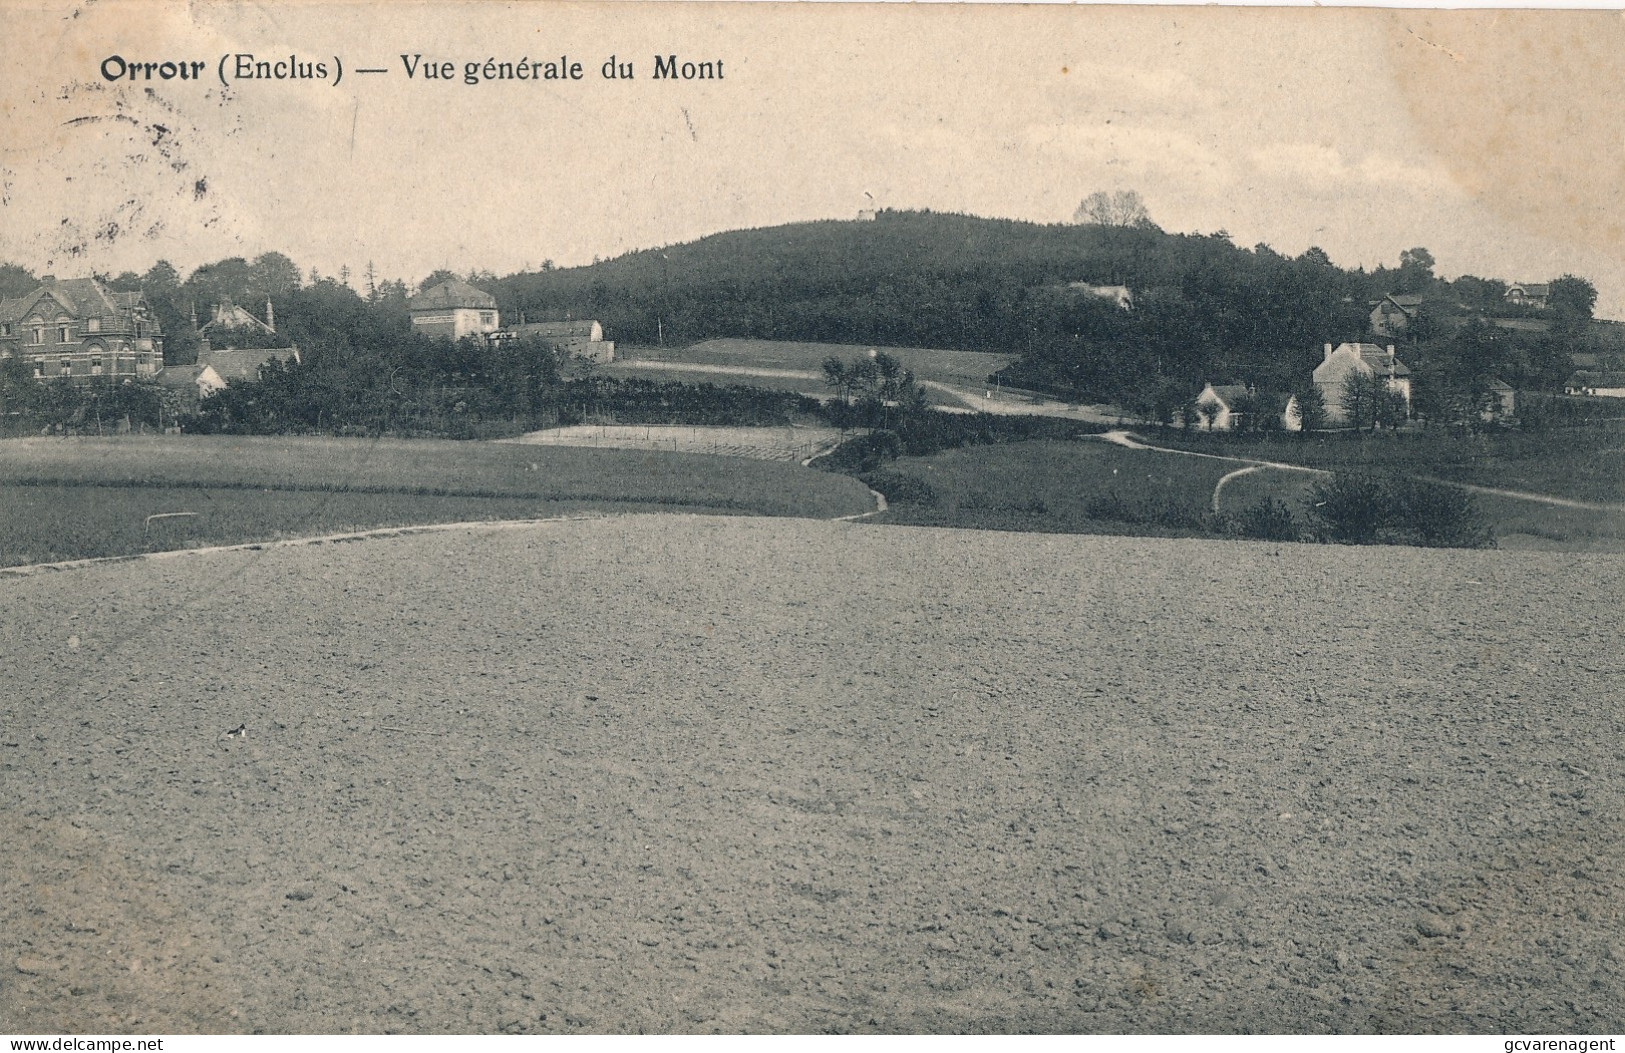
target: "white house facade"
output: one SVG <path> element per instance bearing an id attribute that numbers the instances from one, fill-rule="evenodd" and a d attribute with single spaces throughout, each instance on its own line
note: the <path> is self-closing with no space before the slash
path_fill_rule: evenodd
<path id="1" fill-rule="evenodd" d="M 455 340 L 470 335 L 484 335 L 495 331 L 500 327 L 496 298 L 460 280 L 450 278 L 408 299 L 407 306 L 415 331 L 431 337 L 444 337 Z"/>
<path id="2" fill-rule="evenodd" d="M 1380 377 L 1388 389 L 1404 398 L 1407 418 L 1411 410 L 1411 370 L 1396 357 L 1394 345 L 1381 346 L 1368 343 L 1342 343 L 1335 348 L 1328 342 L 1324 347 L 1324 360 L 1313 370 L 1312 378 L 1323 399 L 1327 423 L 1338 425 L 1347 424 L 1348 418 L 1342 404 L 1342 397 L 1350 377 L 1359 374 Z"/>

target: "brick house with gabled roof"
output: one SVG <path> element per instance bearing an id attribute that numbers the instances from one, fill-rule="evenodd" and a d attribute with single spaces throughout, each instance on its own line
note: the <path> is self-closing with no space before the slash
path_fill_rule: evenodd
<path id="1" fill-rule="evenodd" d="M 24 297 L 0 301 L 0 357 L 19 357 L 30 364 L 35 377 L 42 380 L 64 377 L 79 381 L 99 377 L 131 379 L 154 376 L 163 369 L 161 328 L 140 291 L 111 291 L 93 278 L 59 280 L 47 275 L 39 287 Z"/>

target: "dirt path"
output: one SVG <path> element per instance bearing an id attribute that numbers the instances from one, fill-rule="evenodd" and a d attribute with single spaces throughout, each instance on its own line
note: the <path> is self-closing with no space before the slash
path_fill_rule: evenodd
<path id="1" fill-rule="evenodd" d="M 1246 464 L 1245 468 L 1229 473 L 1217 481 L 1212 498 L 1212 509 L 1219 512 L 1221 491 L 1226 484 L 1236 478 L 1264 469 L 1274 469 L 1320 475 L 1332 475 L 1332 471 L 1282 462 L 1212 454 L 1146 444 L 1125 430 L 1112 430 L 1097 437 L 1125 448 Z M 1414 476 L 1420 481 L 1455 487 L 1469 492 L 1580 510 L 1620 513 L 1625 513 L 1625 504 L 1584 501 L 1531 492 L 1488 487 L 1429 476 Z"/>

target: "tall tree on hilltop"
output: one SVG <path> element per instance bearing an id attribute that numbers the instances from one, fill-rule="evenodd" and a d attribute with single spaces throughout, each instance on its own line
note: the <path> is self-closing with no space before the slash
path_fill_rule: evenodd
<path id="1" fill-rule="evenodd" d="M 1119 190 L 1111 193 L 1096 191 L 1085 197 L 1075 211 L 1073 219 L 1074 223 L 1106 226 L 1143 228 L 1153 226 L 1147 209 L 1139 193 L 1133 190 Z"/>
<path id="2" fill-rule="evenodd" d="M 1589 321 L 1593 316 L 1597 295 L 1594 285 L 1588 280 L 1566 273 L 1549 284 L 1548 304 L 1559 316 L 1560 324 L 1564 321 Z"/>
<path id="3" fill-rule="evenodd" d="M 273 251 L 264 253 L 255 259 L 251 270 L 252 290 L 255 298 L 284 295 L 301 287 L 301 275 L 298 267 L 289 257 Z"/>

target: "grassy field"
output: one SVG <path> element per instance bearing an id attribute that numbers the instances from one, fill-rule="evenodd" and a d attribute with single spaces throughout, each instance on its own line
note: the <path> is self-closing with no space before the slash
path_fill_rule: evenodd
<path id="1" fill-rule="evenodd" d="M 710 512 L 826 518 L 870 510 L 872 500 L 857 481 L 784 463 L 672 453 L 411 440 L 350 440 L 319 438 L 153 437 L 136 439 L 12 440 L 0 444 L 0 566 L 412 524 L 548 516 L 597 510 Z M 184 511 L 197 515 L 147 522 L 147 516 Z"/>
<path id="2" fill-rule="evenodd" d="M 1212 536 L 1227 533 L 1229 521 L 1268 499 L 1291 507 L 1301 527 L 1307 526 L 1306 497 L 1317 476 L 1292 470 L 1264 469 L 1235 477 L 1223 487 L 1219 518 L 1212 514 L 1213 493 L 1219 479 L 1242 466 L 1231 462 L 1119 447 L 1097 441 L 1041 441 L 964 448 L 922 458 L 901 458 L 869 478 L 870 484 L 887 495 L 890 507 L 878 522 L 1061 533 L 1135 534 L 1153 536 Z M 1581 552 L 1625 552 L 1625 514 L 1615 511 L 1558 508 L 1523 500 L 1479 494 L 1475 499 L 1502 547 Z"/>
<path id="3" fill-rule="evenodd" d="M 674 362 L 806 371 L 821 375 L 822 362 L 833 355 L 847 362 L 867 354 L 871 345 L 848 345 L 741 339 L 714 339 L 683 348 L 617 347 L 617 359 L 644 362 Z M 899 360 L 920 379 L 975 389 L 985 387 L 987 376 L 1015 361 L 1015 356 L 935 349 L 874 347 Z"/>
<path id="4" fill-rule="evenodd" d="M 1239 437 L 1148 431 L 1144 433 L 1150 443 L 1230 456 L 1279 461 L 1326 469 L 1429 476 L 1471 484 L 1595 502 L 1625 502 L 1625 430 L 1610 424 L 1537 433 L 1508 431 L 1474 435 L 1443 430 L 1359 435 L 1351 433 L 1322 434 L 1304 440 L 1295 436 Z"/>
<path id="5" fill-rule="evenodd" d="M 831 391 L 824 385 L 821 370 L 662 361 L 619 360 L 600 367 L 604 374 L 617 377 L 646 379 L 664 383 L 739 385 L 779 391 L 787 391 L 822 399 L 830 397 Z M 937 387 L 923 386 L 921 390 L 928 405 L 968 409 L 966 402 Z"/>
<path id="6" fill-rule="evenodd" d="M 1211 532 L 1204 520 L 1215 484 L 1234 467 L 1220 462 L 1123 448 L 1097 441 L 1047 441 L 962 448 L 920 458 L 901 458 L 872 478 L 870 483 L 887 495 L 890 506 L 880 522 L 1068 533 L 1127 533 L 1166 536 L 1200 536 Z"/>

